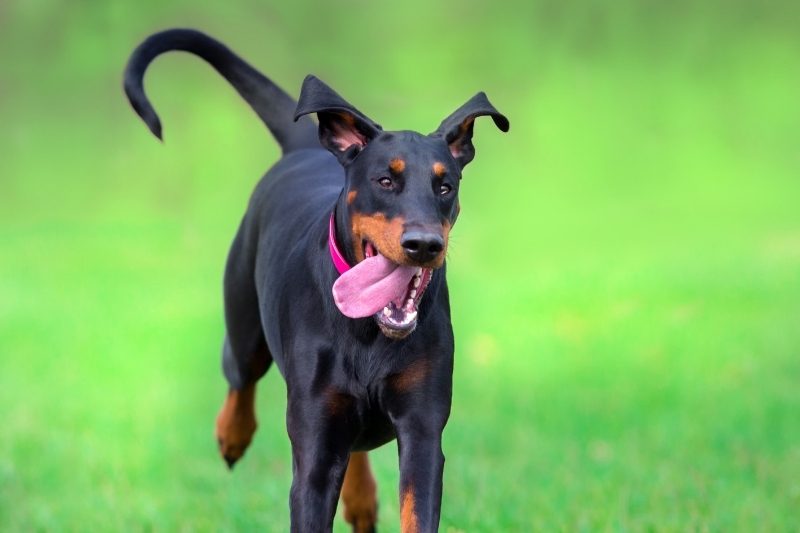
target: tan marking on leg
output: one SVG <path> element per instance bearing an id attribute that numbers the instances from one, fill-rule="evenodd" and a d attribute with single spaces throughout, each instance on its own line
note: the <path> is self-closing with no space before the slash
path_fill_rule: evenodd
<path id="1" fill-rule="evenodd" d="M 371 471 L 367 452 L 352 452 L 350 457 L 341 492 L 341 496 L 344 506 L 344 519 L 352 525 L 353 531 L 359 533 L 373 531 L 377 521 L 377 498 L 376 483 Z"/>
<path id="2" fill-rule="evenodd" d="M 364 214 L 356 212 L 351 215 L 351 232 L 356 260 L 360 263 L 364 258 L 362 241 L 367 240 L 377 247 L 380 253 L 392 261 L 399 264 L 407 264 L 407 260 L 400 244 L 403 231 L 404 219 L 400 217 L 389 219 L 382 213 Z"/>
<path id="3" fill-rule="evenodd" d="M 410 484 L 403 495 L 401 506 L 401 529 L 402 533 L 418 533 L 418 527 L 417 518 L 414 507 L 415 508 L 413 488 Z"/>
<path id="4" fill-rule="evenodd" d="M 439 162 L 435 162 L 432 167 L 434 175 L 441 178 L 442 177 L 446 174 L 446 167 L 443 163 Z"/>
<path id="5" fill-rule="evenodd" d="M 393 390 L 399 393 L 405 393 L 412 389 L 422 382 L 428 374 L 430 367 L 430 362 L 426 359 L 422 358 L 413 362 L 400 372 L 389 376 L 389 383 Z"/>
<path id="6" fill-rule="evenodd" d="M 400 158 L 393 158 L 389 163 L 389 168 L 391 172 L 395 174 L 399 174 L 403 172 L 405 168 L 406 164 L 404 160 Z"/>
<path id="7" fill-rule="evenodd" d="M 348 205 L 352 205 L 352 204 L 356 198 L 357 194 L 357 190 L 352 190 L 347 193 L 347 198 L 346 200 Z"/>
<path id="8" fill-rule="evenodd" d="M 255 384 L 251 384 L 240 390 L 230 389 L 216 422 L 216 434 L 221 454 L 230 467 L 243 456 L 252 439 L 257 427 L 255 415 Z"/>

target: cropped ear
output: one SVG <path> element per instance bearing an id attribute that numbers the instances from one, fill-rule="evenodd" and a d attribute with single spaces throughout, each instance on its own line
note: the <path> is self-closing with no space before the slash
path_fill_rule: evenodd
<path id="1" fill-rule="evenodd" d="M 364 147 L 382 131 L 381 126 L 371 120 L 346 101 L 332 89 L 313 75 L 308 75 L 304 80 L 294 118 L 296 122 L 301 116 L 311 113 L 317 113 L 319 121 L 319 133 L 320 143 L 337 157 L 342 165 L 348 165 Z"/>
<path id="2" fill-rule="evenodd" d="M 441 137 L 448 144 L 451 154 L 462 169 L 474 158 L 475 151 L 472 144 L 473 124 L 476 117 L 483 116 L 491 116 L 495 124 L 501 131 L 505 132 L 509 130 L 509 120 L 494 108 L 484 92 L 480 92 L 473 97 L 444 120 L 436 131 L 431 134 L 432 137 Z"/>

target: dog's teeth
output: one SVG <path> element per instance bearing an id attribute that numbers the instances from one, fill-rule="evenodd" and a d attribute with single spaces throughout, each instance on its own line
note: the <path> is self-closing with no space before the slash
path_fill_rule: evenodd
<path id="1" fill-rule="evenodd" d="M 417 311 L 411 311 L 407 316 L 407 322 L 412 322 L 417 316 Z"/>
<path id="2" fill-rule="evenodd" d="M 384 307 L 383 312 L 384 316 L 389 317 L 391 316 L 392 312 L 389 307 Z"/>
<path id="3" fill-rule="evenodd" d="M 409 294 L 410 298 L 411 299 L 413 299 L 415 296 L 416 298 L 417 291 L 416 289 L 412 289 Z"/>
<path id="4" fill-rule="evenodd" d="M 413 305 L 413 299 L 409 298 L 406 303 L 407 308 L 408 307 L 412 307 Z"/>
<path id="5" fill-rule="evenodd" d="M 421 281 L 419 277 L 417 276 L 415 276 L 413 281 L 413 285 L 415 289 L 419 287 L 421 283 Z"/>
<path id="6" fill-rule="evenodd" d="M 417 276 L 420 276 L 422 273 L 422 268 L 420 267 L 418 267 L 416 273 Z"/>

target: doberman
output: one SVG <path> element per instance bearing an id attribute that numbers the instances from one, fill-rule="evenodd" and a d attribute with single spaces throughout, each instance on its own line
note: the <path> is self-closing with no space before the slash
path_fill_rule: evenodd
<path id="1" fill-rule="evenodd" d="M 225 336 L 222 367 L 230 388 L 215 426 L 220 452 L 230 467 L 242 457 L 256 429 L 254 401 L 256 383 L 275 362 L 287 385 L 287 428 L 292 448 L 293 480 L 290 493 L 291 531 L 331 531 L 339 495 L 344 502 L 344 517 L 356 531 L 374 531 L 377 518 L 376 485 L 365 453 L 397 437 L 399 450 L 401 526 L 404 532 L 436 531 L 439 521 L 444 460 L 440 441 L 451 407 L 454 344 L 445 269 L 448 235 L 459 214 L 458 191 L 463 168 L 473 159 L 473 120 L 489 115 L 499 129 L 508 131 L 509 121 L 492 106 L 484 93 L 478 93 L 443 121 L 429 136 L 410 131 L 386 131 L 314 76 L 306 77 L 297 102 L 222 44 L 195 30 L 174 29 L 151 35 L 133 53 L 125 70 L 124 87 L 132 106 L 157 137 L 161 138 L 161 124 L 142 87 L 147 65 L 164 51 L 181 50 L 201 57 L 227 79 L 256 112 L 280 144 L 284 155 L 258 183 L 229 252 L 224 277 Z M 318 126 L 307 116 L 316 113 Z"/>

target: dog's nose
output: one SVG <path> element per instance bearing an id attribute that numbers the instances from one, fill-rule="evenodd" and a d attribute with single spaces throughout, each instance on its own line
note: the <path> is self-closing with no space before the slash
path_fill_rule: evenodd
<path id="1" fill-rule="evenodd" d="M 405 232 L 401 240 L 401 244 L 407 256 L 414 261 L 422 263 L 426 263 L 434 259 L 441 253 L 444 248 L 444 241 L 441 235 L 435 233 L 416 231 Z"/>

